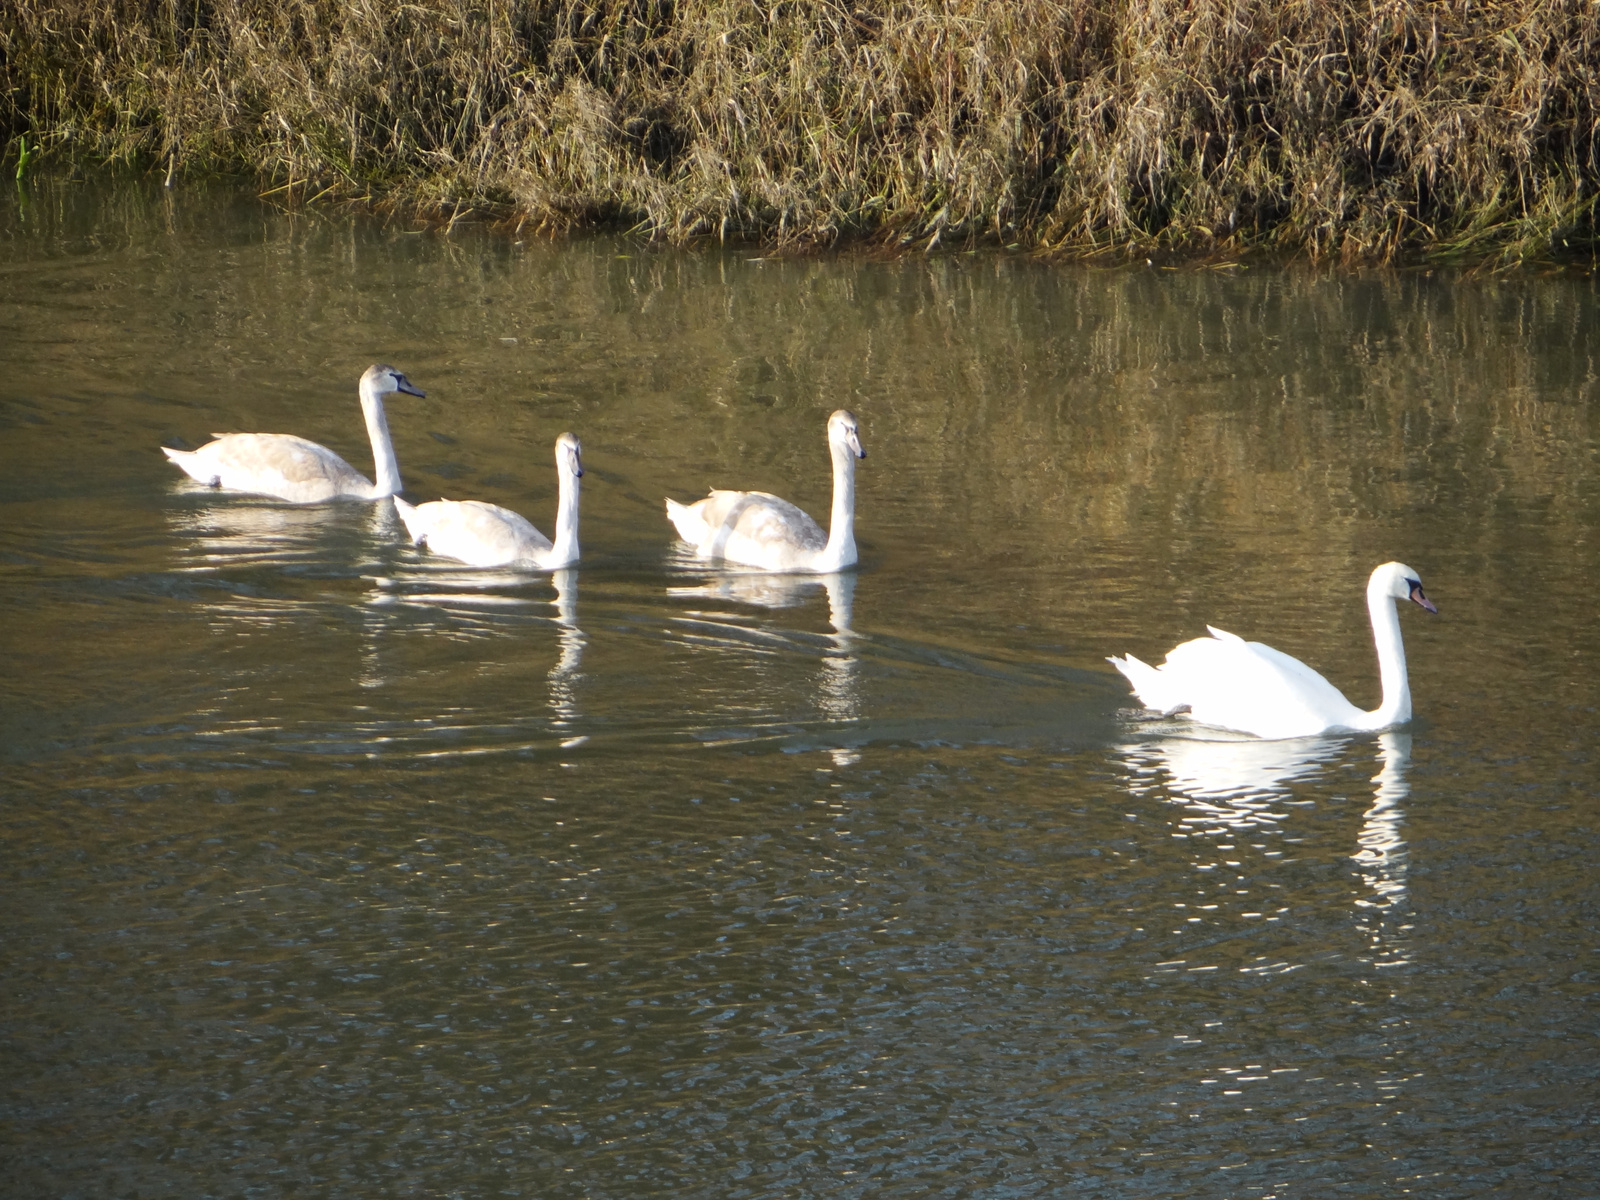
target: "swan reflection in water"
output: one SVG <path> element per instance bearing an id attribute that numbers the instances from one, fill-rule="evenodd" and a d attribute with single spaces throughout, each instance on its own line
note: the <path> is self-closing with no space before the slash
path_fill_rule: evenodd
<path id="1" fill-rule="evenodd" d="M 1280 830 L 1291 806 L 1309 803 L 1295 798 L 1295 789 L 1322 775 L 1332 766 L 1371 743 L 1341 739 L 1317 738 L 1278 741 L 1220 736 L 1213 738 L 1170 738 L 1122 747 L 1133 777 L 1129 787 L 1137 796 L 1162 791 L 1185 810 L 1177 825 L 1188 836 L 1259 835 Z M 1374 799 L 1364 814 L 1353 858 L 1364 890 L 1355 902 L 1358 927 L 1366 934 L 1371 963 L 1385 967 L 1408 962 L 1403 936 L 1411 929 L 1401 912 L 1407 889 L 1406 849 L 1402 831 L 1412 739 L 1410 734 L 1388 731 L 1376 739 L 1378 773 L 1372 777 Z"/>
<path id="2" fill-rule="evenodd" d="M 830 723 L 847 726 L 861 720 L 861 705 L 857 675 L 859 660 L 854 648 L 859 636 L 852 627 L 854 594 L 857 582 L 856 572 L 809 575 L 797 575 L 731 571 L 722 573 L 697 586 L 668 588 L 669 596 L 710 598 L 774 609 L 798 607 L 813 597 L 819 588 L 826 594 L 833 633 L 822 657 L 817 689 L 817 703 L 821 716 Z M 836 765 L 844 766 L 860 760 L 859 751 L 841 745 L 829 751 Z"/>
<path id="3" fill-rule="evenodd" d="M 1408 867 L 1406 845 L 1401 834 L 1405 814 L 1401 804 L 1410 795 L 1406 773 L 1411 761 L 1412 735 L 1391 731 L 1378 736 L 1380 771 L 1371 781 L 1376 785 L 1373 802 L 1365 812 L 1354 859 L 1369 895 L 1358 900 L 1358 926 L 1368 935 L 1373 964 L 1382 967 L 1401 965 L 1409 960 L 1404 948 L 1405 935 L 1410 929 L 1404 914 Z"/>
<path id="4" fill-rule="evenodd" d="M 1122 749 L 1133 772 L 1132 791 L 1143 795 L 1160 786 L 1187 809 L 1180 826 L 1198 831 L 1222 828 L 1237 830 L 1276 828 L 1286 814 L 1274 810 L 1292 801 L 1292 783 L 1319 775 L 1329 760 L 1341 754 L 1347 744 L 1338 740 L 1318 738 L 1277 741 L 1221 735 L 1210 738 L 1186 737 L 1129 745 Z"/>

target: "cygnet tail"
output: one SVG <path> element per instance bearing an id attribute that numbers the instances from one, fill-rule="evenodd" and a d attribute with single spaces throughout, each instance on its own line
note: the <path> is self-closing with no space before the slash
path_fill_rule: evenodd
<path id="1" fill-rule="evenodd" d="M 174 449 L 163 445 L 160 448 L 170 461 L 186 473 L 189 477 L 202 484 L 215 487 L 219 482 L 214 468 L 208 463 L 203 461 L 197 452 Z"/>
<path id="2" fill-rule="evenodd" d="M 413 544 L 421 544 L 427 537 L 429 522 L 421 511 L 422 506 L 414 506 L 395 494 L 392 498 L 397 513 L 406 527 Z"/>
<path id="3" fill-rule="evenodd" d="M 691 545 L 698 546 L 704 541 L 708 533 L 706 523 L 699 510 L 704 501 L 691 505 L 683 505 L 669 498 L 664 501 L 668 518 L 676 529 L 681 539 Z"/>
<path id="4" fill-rule="evenodd" d="M 1136 696 L 1146 708 L 1167 714 L 1188 706 L 1189 701 L 1176 693 L 1171 680 L 1161 671 L 1130 654 L 1125 657 L 1108 657 L 1109 661 L 1128 679 Z"/>

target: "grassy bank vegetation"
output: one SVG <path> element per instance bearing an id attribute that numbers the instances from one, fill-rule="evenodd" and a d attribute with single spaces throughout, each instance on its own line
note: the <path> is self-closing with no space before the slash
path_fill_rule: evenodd
<path id="1" fill-rule="evenodd" d="M 291 199 L 329 196 L 420 205 L 449 215 L 502 216 L 550 228 L 619 222 L 671 240 L 735 236 L 782 244 L 862 239 L 922 247 L 979 241 L 1037 249 L 1124 249 L 1235 253 L 1254 248 L 1363 260 L 1419 256 L 1509 260 L 1592 252 L 1600 178 L 1600 7 L 1591 0 L 1147 0 L 134 0 L 8 0 L 0 32 L 0 122 L 58 158 L 131 159 L 165 172 L 250 170 Z"/>

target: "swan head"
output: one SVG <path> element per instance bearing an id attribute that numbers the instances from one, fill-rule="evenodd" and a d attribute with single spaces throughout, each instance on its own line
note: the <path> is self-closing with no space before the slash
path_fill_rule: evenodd
<path id="1" fill-rule="evenodd" d="M 1376 591 L 1383 595 L 1394 599 L 1412 601 L 1430 613 L 1437 613 L 1437 607 L 1425 596 L 1418 572 L 1398 562 L 1388 562 L 1376 568 L 1369 579 L 1368 592 Z"/>
<path id="2" fill-rule="evenodd" d="M 866 454 L 860 443 L 857 419 L 854 414 L 843 408 L 832 413 L 828 421 L 828 438 L 831 445 L 844 445 L 857 459 L 864 459 Z"/>
<path id="3" fill-rule="evenodd" d="M 578 438 L 570 432 L 562 432 L 555 441 L 555 454 L 558 471 L 564 471 L 576 478 L 581 478 L 584 473 L 581 461 L 581 445 Z"/>
<path id="4" fill-rule="evenodd" d="M 412 384 L 402 372 L 388 364 L 373 364 L 364 372 L 360 383 L 362 392 L 368 394 L 384 395 L 398 392 L 425 398 L 426 393 Z"/>

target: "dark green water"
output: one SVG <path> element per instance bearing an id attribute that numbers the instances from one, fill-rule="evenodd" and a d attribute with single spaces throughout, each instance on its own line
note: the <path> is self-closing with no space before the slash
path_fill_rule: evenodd
<path id="1" fill-rule="evenodd" d="M 599 242 L 519 242 L 459 224 L 449 236 L 335 214 L 285 215 L 233 191 L 49 182 L 0 199 L 0 868 L 7 913 L 0 953 L 0 1150 L 9 1196 L 1051 1197 L 1593 1196 L 1596 1188 L 1600 680 L 1600 294 L 1592 278 L 1071 269 L 987 258 L 782 262 Z M 291 507 L 194 488 L 158 452 L 227 429 L 299 432 L 370 468 L 353 389 L 371 361 L 391 360 L 429 393 L 389 404 L 408 496 L 494 499 L 551 527 L 556 433 L 584 440 L 583 564 L 557 580 L 458 570 L 403 545 L 387 503 Z M 1402 613 L 1418 720 L 1402 734 L 1278 744 L 1202 741 L 1137 717 L 1105 654 L 1161 655 L 1211 622 L 1302 656 L 1367 707 L 1378 691 L 1361 590 L 1370 567 L 1396 557 L 1419 570 L 1441 614 Z M 825 584 L 718 576 L 675 549 L 661 506 L 716 485 L 772 489 L 826 518 L 825 415 L 847 405 L 861 417 L 860 572 Z"/>

